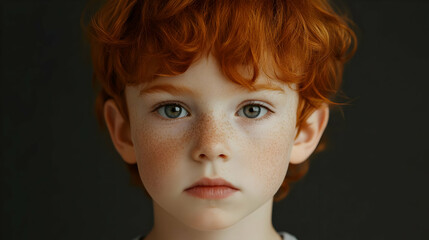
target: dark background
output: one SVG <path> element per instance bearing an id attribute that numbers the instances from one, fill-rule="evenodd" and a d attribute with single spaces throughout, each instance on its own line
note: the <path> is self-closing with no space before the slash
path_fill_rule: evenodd
<path id="1" fill-rule="evenodd" d="M 93 111 L 94 93 L 91 86 L 92 69 L 81 34 L 79 19 L 86 2 L 82 0 L 57 1 L 32 1 L 2 0 L 1 5 L 1 180 L 1 239 L 130 239 L 139 234 L 148 232 L 152 225 L 151 203 L 139 188 L 130 185 L 128 171 L 109 141 L 98 129 Z M 308 175 L 296 185 L 288 198 L 274 205 L 273 222 L 277 230 L 293 233 L 300 240 L 333 239 L 429 239 L 429 204 L 428 110 L 429 28 L 429 1 L 366 1 L 350 0 L 345 2 L 358 26 L 359 46 L 358 51 L 345 70 L 343 90 L 354 101 L 344 108 L 344 118 L 338 113 L 332 115 L 328 128 L 330 148 L 313 159 Z"/>

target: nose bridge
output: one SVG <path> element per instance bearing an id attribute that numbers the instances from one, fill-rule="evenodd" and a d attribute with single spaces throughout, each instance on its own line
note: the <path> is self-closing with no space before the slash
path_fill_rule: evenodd
<path id="1" fill-rule="evenodd" d="M 229 149 L 229 141 L 228 139 L 231 135 L 231 126 L 228 122 L 226 116 L 217 114 L 213 112 L 201 115 L 196 124 L 193 132 L 193 136 L 195 140 L 195 147 L 193 153 L 194 159 L 203 160 L 213 160 L 219 158 L 226 160 L 230 156 Z"/>

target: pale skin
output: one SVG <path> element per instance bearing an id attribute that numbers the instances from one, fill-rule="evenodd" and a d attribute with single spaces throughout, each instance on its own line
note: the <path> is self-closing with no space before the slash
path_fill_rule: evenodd
<path id="1" fill-rule="evenodd" d="M 264 74 L 260 74 L 256 83 L 276 86 L 280 91 L 264 90 L 250 92 L 225 78 L 221 73 L 214 58 L 210 55 L 195 62 L 185 73 L 172 77 L 161 77 L 148 84 L 135 86 L 127 86 L 125 92 L 130 122 L 125 121 L 113 100 L 106 101 L 104 108 L 104 116 L 113 144 L 125 162 L 132 164 L 137 164 L 142 182 L 152 199 L 154 211 L 154 226 L 145 239 L 150 240 L 234 240 L 238 239 L 255 240 L 281 240 L 280 236 L 274 228 L 271 221 L 273 197 L 284 179 L 289 163 L 298 164 L 306 160 L 316 147 L 328 122 L 329 111 L 327 105 L 323 105 L 308 118 L 306 127 L 297 136 L 296 117 L 298 94 L 284 83 L 270 79 Z M 187 194 L 184 190 L 202 177 L 214 178 L 221 177 L 238 187 L 239 191 L 227 198 L 218 200 L 197 198 Z M 150 91 L 140 94 L 144 90 L 165 84 L 170 84 L 169 91 Z M 189 89 L 185 92 L 172 91 L 180 87 Z M 259 111 L 249 114 L 249 107 Z M 171 110 L 179 110 L 180 114 L 173 115 Z M 166 105 L 160 107 L 159 103 L 166 101 Z"/>

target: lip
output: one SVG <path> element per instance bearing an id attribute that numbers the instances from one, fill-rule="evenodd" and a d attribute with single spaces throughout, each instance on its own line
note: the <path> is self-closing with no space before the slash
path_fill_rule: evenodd
<path id="1" fill-rule="evenodd" d="M 205 177 L 196 182 L 186 189 L 184 190 L 189 194 L 195 197 L 206 199 L 221 199 L 226 198 L 230 196 L 239 190 L 239 189 L 227 181 L 221 178 L 210 179 Z"/>
<path id="2" fill-rule="evenodd" d="M 222 178 L 216 178 L 212 179 L 205 177 L 196 182 L 186 189 L 187 190 L 194 187 L 201 186 L 223 186 L 235 189 L 236 190 L 238 190 L 238 188 L 233 185 L 229 182 L 225 180 Z"/>

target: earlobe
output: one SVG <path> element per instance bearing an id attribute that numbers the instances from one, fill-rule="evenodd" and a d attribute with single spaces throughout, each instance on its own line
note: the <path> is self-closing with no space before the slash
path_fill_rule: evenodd
<path id="1" fill-rule="evenodd" d="M 290 159 L 290 163 L 295 164 L 299 164 L 305 161 L 313 152 L 316 148 L 325 129 L 327 125 L 329 117 L 329 108 L 327 104 L 323 104 L 323 105 L 314 111 L 307 120 L 303 126 L 293 145 Z"/>
<path id="2" fill-rule="evenodd" d="M 104 116 L 107 127 L 114 146 L 125 162 L 129 164 L 135 164 L 136 160 L 135 155 L 133 143 L 131 137 L 131 133 L 129 123 L 124 119 L 119 110 L 114 100 L 110 99 L 105 102 L 104 107 Z"/>

